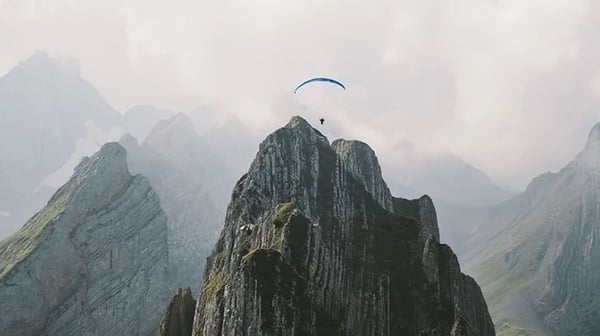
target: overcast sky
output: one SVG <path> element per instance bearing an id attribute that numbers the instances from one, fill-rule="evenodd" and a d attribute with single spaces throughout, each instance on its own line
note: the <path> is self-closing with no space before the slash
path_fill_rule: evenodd
<path id="1" fill-rule="evenodd" d="M 327 120 L 324 130 L 331 140 L 338 136 L 362 139 L 370 143 L 385 161 L 398 160 L 408 151 L 422 152 L 449 150 L 488 173 L 497 183 L 522 189 L 537 174 L 560 168 L 582 149 L 589 130 L 600 118 L 600 0 L 493 0 L 436 1 L 280 0 L 164 1 L 0 0 L 0 73 L 4 73 L 37 50 L 45 50 L 54 56 L 79 60 L 83 76 L 93 83 L 110 103 L 121 111 L 141 103 L 186 112 L 207 104 L 222 105 L 254 129 L 267 133 L 299 111 L 311 121 L 324 114 Z M 333 76 L 346 84 L 348 91 L 320 85 L 310 86 L 296 95 L 290 94 L 296 84 L 313 75 Z"/>

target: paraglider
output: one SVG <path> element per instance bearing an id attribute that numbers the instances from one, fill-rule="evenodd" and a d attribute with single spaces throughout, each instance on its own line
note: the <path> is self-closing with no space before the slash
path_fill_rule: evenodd
<path id="1" fill-rule="evenodd" d="M 303 86 L 310 83 L 315 82 L 325 82 L 332 83 L 339 86 L 340 87 L 345 90 L 346 89 L 344 85 L 340 82 L 336 80 L 331 78 L 321 77 L 317 77 L 306 80 L 302 83 L 296 87 L 293 93 L 296 94 L 299 89 Z"/>
<path id="2" fill-rule="evenodd" d="M 321 124 L 322 125 L 323 125 L 325 120 L 322 116 L 319 120 Z"/>

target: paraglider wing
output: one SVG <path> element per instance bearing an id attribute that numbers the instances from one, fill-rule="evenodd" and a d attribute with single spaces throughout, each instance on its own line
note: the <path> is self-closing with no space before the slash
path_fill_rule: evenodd
<path id="1" fill-rule="evenodd" d="M 334 79 L 322 77 L 317 77 L 305 81 L 296 87 L 293 93 L 295 94 L 301 87 L 309 83 L 314 82 L 329 82 L 335 84 L 339 86 L 345 90 L 346 89 L 344 85 L 340 82 Z"/>

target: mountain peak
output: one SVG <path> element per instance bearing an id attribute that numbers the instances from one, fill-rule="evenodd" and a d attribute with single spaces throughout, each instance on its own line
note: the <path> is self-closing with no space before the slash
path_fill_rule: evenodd
<path id="1" fill-rule="evenodd" d="M 77 61 L 70 59 L 65 59 L 53 57 L 47 51 L 39 50 L 33 53 L 30 57 L 23 61 L 21 61 L 17 67 L 12 70 L 15 71 L 28 74 L 35 76 L 65 76 L 80 77 L 81 70 Z"/>
<path id="2" fill-rule="evenodd" d="M 41 61 L 45 62 L 52 61 L 52 58 L 48 52 L 43 50 L 37 50 L 28 58 L 27 62 L 37 61 Z"/>
<path id="3" fill-rule="evenodd" d="M 596 150 L 600 148 L 600 123 L 597 123 L 591 130 L 588 136 L 588 139 L 586 145 L 586 150 L 591 149 Z"/>
<path id="4" fill-rule="evenodd" d="M 154 131 L 163 132 L 168 129 L 172 130 L 176 129 L 179 131 L 183 131 L 186 133 L 192 133 L 196 134 L 196 133 L 193 127 L 193 123 L 190 117 L 183 113 L 177 113 L 171 117 L 160 122 L 157 125 L 151 133 L 156 132 Z"/>
<path id="5" fill-rule="evenodd" d="M 0 295 L 2 302 L 0 328 L 2 334 L 27 335 L 82 334 L 136 334 L 149 335 L 157 329 L 160 318 L 160 304 L 168 299 L 168 263 L 167 220 L 158 196 L 145 178 L 140 175 L 134 177 L 129 174 L 125 162 L 126 154 L 124 148 L 115 143 L 109 143 L 93 156 L 84 159 L 68 182 L 57 191 L 45 207 L 36 214 L 15 234 L 0 242 Z"/>
<path id="6" fill-rule="evenodd" d="M 290 120 L 285 126 L 287 128 L 304 127 L 312 127 L 305 119 L 298 115 L 294 115 Z"/>
<path id="7" fill-rule="evenodd" d="M 118 141 L 118 143 L 122 145 L 125 149 L 134 148 L 138 147 L 139 144 L 137 138 L 135 137 L 130 133 L 125 133 Z"/>
<path id="8" fill-rule="evenodd" d="M 124 189 L 129 187 L 132 178 L 127 169 L 125 148 L 116 143 L 106 143 L 97 153 L 90 157 L 84 157 L 81 162 L 75 169 L 74 173 L 70 180 L 58 190 L 50 199 L 45 209 L 33 216 L 21 230 L 0 244 L 0 256 L 4 247 L 26 242 L 21 254 L 4 254 L 6 260 L 0 264 L 0 278 L 10 271 L 19 259 L 29 254 L 44 238 L 44 232 L 49 232 L 48 226 L 52 224 L 53 218 L 70 208 L 70 203 L 78 203 L 92 205 L 96 208 L 101 208 L 122 193 Z"/>
<path id="9" fill-rule="evenodd" d="M 306 138 L 316 139 L 319 142 L 329 144 L 327 139 L 320 131 L 316 129 L 307 121 L 299 115 L 294 115 L 290 120 L 283 128 L 284 129 L 292 130 L 295 134 L 300 135 Z M 278 132 L 276 131 L 274 134 Z"/>
<path id="10" fill-rule="evenodd" d="M 83 157 L 82 160 L 74 170 L 73 175 L 70 180 L 53 195 L 49 202 L 50 203 L 66 194 L 70 195 L 71 199 L 81 198 L 97 207 L 101 207 L 118 195 L 129 185 L 133 177 L 129 172 L 127 164 L 127 153 L 124 147 L 115 142 L 110 142 L 102 146 L 97 153 L 90 157 Z"/>
<path id="11" fill-rule="evenodd" d="M 598 170 L 600 166 L 600 123 L 597 123 L 591 130 L 588 136 L 588 139 L 584 149 L 577 157 L 575 161 L 585 166 L 594 170 Z"/>
<path id="12" fill-rule="evenodd" d="M 193 335 L 229 335 L 240 329 L 249 334 L 282 335 L 311 335 L 434 334 L 458 334 L 457 328 L 470 328 L 474 335 L 494 335 L 493 326 L 479 288 L 474 281 L 460 272 L 456 256 L 427 232 L 435 228 L 435 211 L 428 198 L 423 198 L 426 208 L 412 201 L 410 213 L 395 208 L 392 198 L 383 179 L 374 151 L 361 141 L 337 140 L 330 146 L 325 137 L 300 116 L 294 116 L 287 125 L 271 134 L 261 143 L 259 151 L 248 172 L 238 182 L 233 191 L 223 230 L 205 269 L 204 283 L 196 309 L 193 330 Z"/>
<path id="13" fill-rule="evenodd" d="M 379 163 L 375 153 L 369 145 L 361 141 L 353 140 L 337 139 L 331 145 L 341 159 L 346 165 L 348 170 L 359 180 L 362 182 L 366 189 L 377 202 L 385 209 L 393 212 L 393 205 L 392 196 L 387 185 L 384 181 Z"/>
<path id="14" fill-rule="evenodd" d="M 144 141 L 144 143 L 153 144 L 159 147 L 169 144 L 173 144 L 190 141 L 190 139 L 194 139 L 198 137 L 193 125 L 191 118 L 187 115 L 183 113 L 179 113 L 167 119 L 160 121 L 150 132 Z"/>
<path id="15" fill-rule="evenodd" d="M 115 170 L 121 174 L 125 173 L 128 174 L 128 171 L 126 163 L 126 158 L 127 154 L 125 148 L 117 142 L 110 142 L 103 145 L 98 152 L 91 157 L 84 157 L 81 163 L 76 167 L 75 172 L 82 172 L 94 170 L 97 175 L 99 168 L 110 168 L 111 170 Z"/>

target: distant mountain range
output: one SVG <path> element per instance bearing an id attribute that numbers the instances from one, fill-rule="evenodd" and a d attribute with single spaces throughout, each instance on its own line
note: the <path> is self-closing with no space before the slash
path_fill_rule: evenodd
<path id="1" fill-rule="evenodd" d="M 495 185 L 485 173 L 450 152 L 446 151 L 428 154 L 418 158 L 406 158 L 400 161 L 392 161 L 385 166 L 390 172 L 391 188 L 408 197 L 417 197 L 423 194 L 429 194 L 434 200 L 454 205 L 472 207 L 479 207 L 497 204 L 510 198 L 513 194 Z"/>
<path id="2" fill-rule="evenodd" d="M 126 133 L 130 134 L 141 144 L 158 123 L 175 115 L 173 111 L 142 105 L 132 107 L 122 115 L 108 104 L 95 88 L 81 76 L 76 62 L 54 58 L 41 50 L 0 78 L 0 184 L 4 187 L 0 191 L 0 240 L 15 231 L 36 211 L 40 209 L 55 190 L 67 180 L 82 156 L 91 155 L 105 142 L 117 140 Z M 398 194 L 415 197 L 428 193 L 438 202 L 471 206 L 494 204 L 506 198 L 507 193 L 494 185 L 485 174 L 451 154 L 432 156 L 423 160 L 407 162 L 386 167 L 388 171 L 395 171 L 389 178 L 392 189 Z M 221 156 L 224 166 L 228 167 L 234 176 L 238 176 L 252 159 L 259 137 L 240 122 L 236 117 L 213 104 L 192 111 L 189 115 L 197 134 L 204 146 L 216 153 L 228 153 Z M 227 194 L 227 186 L 220 194 Z"/>
<path id="3" fill-rule="evenodd" d="M 191 287 L 193 291 L 197 292 L 205 259 L 211 251 L 225 217 L 226 206 L 235 181 L 234 174 L 222 152 L 218 143 L 210 148 L 206 146 L 206 142 L 197 134 L 190 118 L 184 114 L 177 114 L 170 118 L 159 122 L 139 146 L 136 139 L 129 135 L 124 136 L 120 141 L 127 150 L 130 169 L 135 173 L 140 173 L 148 178 L 160 197 L 162 207 L 167 214 L 169 230 L 170 264 L 170 276 L 173 291 L 180 287 Z"/>
<path id="4" fill-rule="evenodd" d="M 464 269 L 479 281 L 490 306 L 499 335 L 578 335 L 591 336 L 600 334 L 600 214 L 600 123 L 591 130 L 584 150 L 576 158 L 557 173 L 545 173 L 533 180 L 524 192 L 497 206 L 453 213 L 452 222 L 460 225 L 457 229 L 463 238 L 460 258 L 464 263 Z"/>
<path id="5" fill-rule="evenodd" d="M 5 215 L 0 217 L 0 237 L 4 237 L 24 223 L 35 211 L 41 208 L 54 189 L 41 185 L 43 179 L 57 170 L 67 162 L 77 147 L 77 140 L 88 137 L 87 129 L 91 127 L 107 132 L 112 128 L 120 125 L 121 115 L 106 102 L 92 85 L 81 77 L 77 65 L 71 62 L 55 59 L 43 52 L 37 52 L 0 78 L 0 186 L 0 211 Z M 59 184 L 63 184 L 70 174 L 70 171 Z M 72 167 L 80 160 L 78 156 Z"/>
<path id="6" fill-rule="evenodd" d="M 558 173 L 546 173 L 533 180 L 524 192 L 515 196 L 494 184 L 486 174 L 451 153 L 440 153 L 402 162 L 389 161 L 384 170 L 393 193 L 418 200 L 409 201 L 392 198 L 370 148 L 351 142 L 335 142 L 319 148 L 335 157 L 339 165 L 333 185 L 356 191 L 345 204 L 330 204 L 336 216 L 317 206 L 313 192 L 329 186 L 327 176 L 297 167 L 321 165 L 310 148 L 285 138 L 290 132 L 314 142 L 319 137 L 292 130 L 308 123 L 296 120 L 258 145 L 260 139 L 239 120 L 210 107 L 183 114 L 140 104 L 121 115 L 82 77 L 76 64 L 38 52 L 0 78 L 0 214 L 0 252 L 0 301 L 5 303 L 0 334 L 27 334 L 60 333 L 66 329 L 80 334 L 97 328 L 113 334 L 118 327 L 134 334 L 155 333 L 169 296 L 182 287 L 171 305 L 189 313 L 192 296 L 199 299 L 195 319 L 235 317 L 226 311 L 238 303 L 220 294 L 219 267 L 229 266 L 225 274 L 260 296 L 265 283 L 254 267 L 272 267 L 274 258 L 280 271 L 294 270 L 301 278 L 273 278 L 273 289 L 283 285 L 305 286 L 314 292 L 303 292 L 294 297 L 325 307 L 320 311 L 302 310 L 293 318 L 311 319 L 314 312 L 338 328 L 363 325 L 346 317 L 363 311 L 336 311 L 329 295 L 348 298 L 333 280 L 310 278 L 322 271 L 320 262 L 299 262 L 299 248 L 286 230 L 298 229 L 289 220 L 306 218 L 311 223 L 310 232 L 337 227 L 326 220 L 315 222 L 315 217 L 332 218 L 352 213 L 352 223 L 367 223 L 346 233 L 338 231 L 332 237 L 355 237 L 346 246 L 354 246 L 359 235 L 377 227 L 372 216 L 400 216 L 408 228 L 421 228 L 401 239 L 411 249 L 411 272 L 423 272 L 423 276 L 447 274 L 450 279 L 440 279 L 428 289 L 438 293 L 419 303 L 429 315 L 415 330 L 426 330 L 434 315 L 429 304 L 439 299 L 439 313 L 447 318 L 436 330 L 454 330 L 457 335 L 468 335 L 466 324 L 490 334 L 476 283 L 462 276 L 453 253 L 439 241 L 448 243 L 458 255 L 463 271 L 473 275 L 481 286 L 499 335 L 600 335 L 599 315 L 600 259 L 600 123 L 591 130 L 585 149 Z M 356 272 L 355 263 L 393 271 L 385 261 L 368 262 L 354 251 L 340 260 L 330 277 Z M 241 236 L 239 231 L 273 224 L 282 206 L 292 201 L 294 217 L 284 211 L 282 232 L 264 231 L 262 236 Z M 306 259 L 338 253 L 342 246 L 329 246 L 311 233 L 308 240 L 315 255 L 303 255 Z M 286 316 L 247 314 L 240 325 L 255 328 L 259 319 L 273 327 L 273 321 L 292 321 L 293 314 Z M 138 303 L 150 321 L 147 326 L 134 325 L 129 310 Z M 277 241 L 281 237 L 281 248 L 249 256 L 244 264 L 236 262 L 252 249 L 270 249 Z M 174 326 L 177 312 L 163 322 L 164 330 L 190 330 L 191 326 Z M 388 239 L 365 236 L 365 251 L 380 243 L 388 247 Z M 423 240 L 422 227 L 436 222 L 434 241 Z M 296 176 L 317 189 L 300 187 L 278 173 Z M 291 145 L 306 149 L 305 158 L 277 155 L 294 151 Z M 214 324 L 195 325 L 194 331 L 208 334 Z M 460 293 L 449 294 L 441 283 L 457 285 Z M 91 327 L 84 324 L 97 318 L 112 322 Z M 373 198 L 363 210 L 353 199 Z M 466 297 L 475 300 L 475 311 L 462 304 Z M 299 187 L 307 195 L 283 197 Z M 246 297 L 244 302 L 262 312 L 260 304 Z M 231 260 L 219 259 L 219 251 L 231 251 Z M 271 177 L 258 171 L 278 167 Z M 373 282 L 361 286 L 373 295 Z M 411 295 L 425 289 L 402 283 L 413 290 Z M 279 304 L 291 298 L 274 294 Z M 101 295 L 97 291 L 111 293 L 116 301 Z M 313 297 L 318 286 L 328 289 Z M 101 145 L 117 138 L 120 144 Z M 370 305 L 364 296 L 355 300 Z M 436 245 L 433 255 L 424 252 Z M 228 306 L 221 312 L 210 309 Z M 56 286 L 43 282 L 50 278 Z M 263 217 L 253 215 L 261 209 Z"/>

